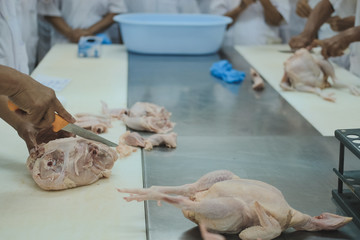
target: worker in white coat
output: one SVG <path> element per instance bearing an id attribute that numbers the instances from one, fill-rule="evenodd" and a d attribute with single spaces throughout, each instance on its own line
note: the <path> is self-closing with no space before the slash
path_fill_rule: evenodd
<path id="1" fill-rule="evenodd" d="M 232 17 L 233 21 L 228 27 L 228 30 L 225 37 L 224 45 L 257 45 L 281 43 L 280 32 L 279 26 L 286 23 L 289 19 L 290 7 L 288 0 L 261 0 L 257 1 L 251 0 L 212 0 L 210 7 L 210 13 Z"/>
<path id="2" fill-rule="evenodd" d="M 1 32 L 0 37 L 0 64 L 8 66 L 27 74 L 34 69 L 36 61 L 36 51 L 38 38 L 37 29 L 37 15 L 36 6 L 37 0 L 14 0 L 10 1 L 6 0 L 0 0 L 0 28 Z"/>
<path id="3" fill-rule="evenodd" d="M 337 32 L 345 30 L 350 27 L 354 27 L 354 18 L 357 0 L 323 0 L 317 1 L 313 0 L 308 2 L 307 0 L 300 0 L 298 4 L 297 14 L 298 14 L 302 17 L 307 17 L 308 19 L 304 28 L 302 32 L 298 35 L 293 37 L 289 42 L 290 47 L 297 49 L 308 46 L 315 38 L 322 39 L 328 38 L 333 36 L 337 34 Z M 353 20 L 346 21 L 350 19 Z"/>
<path id="4" fill-rule="evenodd" d="M 134 13 L 200 13 L 199 9 L 198 4 L 196 0 L 125 0 L 125 2 L 129 12 Z"/>
<path id="5" fill-rule="evenodd" d="M 38 5 L 38 11 L 40 15 L 42 15 L 53 25 L 54 29 L 51 34 L 51 45 L 54 45 L 55 43 L 78 42 L 81 36 L 88 36 L 95 35 L 104 31 L 114 24 L 113 17 L 118 14 L 126 12 L 127 10 L 124 0 L 75 0 L 77 1 L 69 0 L 39 0 Z"/>
<path id="6" fill-rule="evenodd" d="M 339 0 L 323 0 L 319 1 L 313 0 L 308 1 L 306 0 L 299 0 L 297 8 L 297 13 L 302 17 L 307 17 L 308 19 L 302 32 L 298 35 L 290 39 L 289 46 L 296 49 L 309 46 L 315 38 L 320 39 L 326 39 L 335 36 L 340 32 L 354 26 L 356 4 L 357 0 L 349 0 L 345 1 Z M 331 57 L 330 60 L 343 67 L 346 69 L 350 69 L 350 58 L 349 54 L 336 57 Z"/>
<path id="7" fill-rule="evenodd" d="M 347 29 L 354 26 L 356 5 L 357 0 L 330 0 L 330 4 L 331 3 L 334 10 L 332 14 L 320 28 L 318 32 L 318 39 L 323 39 L 331 37 L 335 35 L 339 32 Z M 321 0 L 299 0 L 297 3 L 297 7 L 296 11 L 297 15 L 303 18 L 308 18 L 312 11 Z"/>

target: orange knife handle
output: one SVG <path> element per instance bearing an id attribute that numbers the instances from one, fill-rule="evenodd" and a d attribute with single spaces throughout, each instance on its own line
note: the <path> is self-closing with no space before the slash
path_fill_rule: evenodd
<path id="1" fill-rule="evenodd" d="M 59 115 L 55 113 L 55 119 L 53 123 L 52 124 L 54 133 L 59 131 L 63 128 L 69 124 L 69 122 L 68 122 L 60 116 Z M 19 109 L 17 105 L 12 102 L 13 101 L 8 100 L 8 108 L 12 111 L 17 111 L 15 110 Z"/>
<path id="2" fill-rule="evenodd" d="M 17 105 L 15 105 L 12 101 L 8 100 L 8 106 L 9 110 L 14 112 L 15 111 L 18 109 L 19 109 Z"/>
<path id="3" fill-rule="evenodd" d="M 53 130 L 54 132 L 58 132 L 59 131 L 63 128 L 69 124 L 69 122 L 68 122 L 60 116 L 57 114 L 55 114 L 55 119 L 53 123 L 52 122 Z"/>

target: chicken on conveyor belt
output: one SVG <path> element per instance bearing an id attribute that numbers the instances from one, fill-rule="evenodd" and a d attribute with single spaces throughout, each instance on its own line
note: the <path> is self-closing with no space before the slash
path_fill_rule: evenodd
<path id="1" fill-rule="evenodd" d="M 31 152 L 27 160 L 27 166 L 34 180 L 42 189 L 49 190 L 59 190 L 73 188 L 79 186 L 92 184 L 102 177 L 110 177 L 112 168 L 118 157 L 116 151 L 105 145 L 97 142 L 81 138 L 64 138 L 51 141 L 45 144 L 40 144 L 37 149 L 34 148 Z"/>
<path id="2" fill-rule="evenodd" d="M 207 174 L 200 178 L 197 182 L 180 186 L 169 187 L 165 186 L 153 186 L 147 189 L 118 189 L 119 192 L 131 194 L 123 199 L 127 201 L 141 201 L 150 200 L 163 201 L 173 205 L 181 209 L 185 217 L 198 224 L 203 224 L 210 230 L 222 233 L 240 233 L 239 237 L 244 240 L 258 240 L 256 239 L 268 240 L 273 239 L 280 235 L 282 231 L 292 227 L 298 230 L 314 231 L 325 230 L 334 230 L 341 227 L 353 219 L 329 213 L 323 213 L 319 216 L 313 217 L 302 213 L 290 207 L 281 192 L 276 188 L 266 183 L 259 181 L 240 178 L 229 171 L 225 170 L 219 170 Z"/>
<path id="3" fill-rule="evenodd" d="M 349 88 L 350 92 L 354 95 L 359 96 L 360 92 L 356 86 L 349 85 L 345 83 L 341 83 L 336 77 L 335 74 L 334 69 L 330 62 L 322 58 L 318 58 L 312 55 L 308 50 L 303 48 L 296 51 L 290 58 L 285 61 L 284 66 L 285 73 L 281 81 L 280 86 L 283 90 L 293 91 L 297 91 L 313 93 L 317 95 L 326 100 L 334 102 L 335 100 L 333 93 L 327 94 L 322 91 L 322 89 L 330 87 L 339 88 Z M 329 82 L 328 77 L 331 77 L 333 83 L 332 84 Z"/>

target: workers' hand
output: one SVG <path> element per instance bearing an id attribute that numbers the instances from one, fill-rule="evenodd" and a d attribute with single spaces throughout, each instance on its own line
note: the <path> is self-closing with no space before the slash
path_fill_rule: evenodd
<path id="1" fill-rule="evenodd" d="M 56 112 L 61 116 L 67 121 L 71 123 L 75 122 L 75 119 L 64 108 L 60 102 L 56 97 L 55 92 L 51 89 L 39 83 L 33 79 L 29 76 L 15 71 L 13 76 L 16 80 L 17 84 L 11 94 L 8 95 L 9 99 L 16 105 L 20 108 L 16 111 L 21 117 L 23 121 L 28 121 L 33 124 L 37 128 L 49 128 L 54 121 Z"/>
<path id="2" fill-rule="evenodd" d="M 335 31 L 340 32 L 352 27 L 354 27 L 355 21 L 355 16 L 345 17 L 347 18 L 341 18 L 337 16 L 333 16 L 335 17 L 330 17 L 327 21 L 330 25 L 332 30 Z"/>
<path id="3" fill-rule="evenodd" d="M 320 40 L 316 39 L 312 42 L 311 47 L 312 48 L 318 46 L 322 47 L 321 53 L 326 60 L 329 56 L 330 57 L 340 56 L 344 54 L 344 50 L 349 47 L 349 42 L 343 37 L 339 34 L 331 38 Z"/>
<path id="4" fill-rule="evenodd" d="M 79 41 L 81 37 L 85 36 L 89 36 L 93 35 L 89 30 L 85 29 L 73 29 L 70 35 L 70 36 L 69 40 L 74 43 L 78 43 L 78 41 Z"/>
<path id="5" fill-rule="evenodd" d="M 300 0 L 297 2 L 296 9 L 296 14 L 301 17 L 304 18 L 308 18 L 312 10 L 308 3 L 308 0 Z"/>
<path id="6" fill-rule="evenodd" d="M 310 36 L 303 32 L 303 33 L 300 34 L 291 38 L 289 42 L 289 47 L 290 45 L 291 49 L 298 49 L 308 47 L 312 42 L 314 38 Z"/>
<path id="7" fill-rule="evenodd" d="M 38 145 L 42 143 L 47 143 L 52 140 L 54 140 L 60 138 L 65 138 L 74 136 L 74 135 L 66 131 L 61 130 L 57 132 L 53 132 L 51 126 L 50 128 L 42 129 L 40 130 L 35 128 L 31 123 L 24 121 L 22 122 L 23 123 L 18 125 L 16 131 L 17 129 L 18 134 L 25 142 L 29 151 Z"/>
<path id="8" fill-rule="evenodd" d="M 256 2 L 256 0 L 241 0 L 240 7 L 240 8 L 245 9 L 250 5 Z"/>

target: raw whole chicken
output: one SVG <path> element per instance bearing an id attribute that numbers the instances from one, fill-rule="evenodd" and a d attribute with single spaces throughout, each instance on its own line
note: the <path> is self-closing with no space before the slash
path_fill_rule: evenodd
<path id="1" fill-rule="evenodd" d="M 327 94 L 323 93 L 322 89 L 330 87 L 341 88 L 345 87 L 350 89 L 350 92 L 354 95 L 359 96 L 360 92 L 355 86 L 351 86 L 347 84 L 339 82 L 336 78 L 333 67 L 330 62 L 326 60 L 314 57 L 307 49 L 303 48 L 296 51 L 290 58 L 286 60 L 284 64 L 284 68 L 285 72 L 280 84 L 281 88 L 285 90 L 292 91 L 296 90 L 299 91 L 313 93 L 318 95 L 324 99 L 330 101 L 334 102 L 335 98 L 333 97 L 333 93 Z M 333 83 L 331 85 L 328 79 L 329 75 L 331 78 Z"/>
<path id="2" fill-rule="evenodd" d="M 219 170 L 207 174 L 200 178 L 197 182 L 180 186 L 169 187 L 165 186 L 153 186 L 147 189 L 118 189 L 119 192 L 131 194 L 123 199 L 127 201 L 141 201 L 150 200 L 163 201 L 173 205 L 181 209 L 185 217 L 198 224 L 204 224 L 209 230 L 222 233 L 240 233 L 239 237 L 244 240 L 258 240 L 256 239 L 268 240 L 273 239 L 280 235 L 282 231 L 292 227 L 298 230 L 312 231 L 327 230 L 334 230 L 341 227 L 353 219 L 329 213 L 324 213 L 316 217 L 312 217 L 302 213 L 290 207 L 281 192 L 276 188 L 266 183 L 259 181 L 246 179 L 242 179 L 227 170 Z"/>
<path id="3" fill-rule="evenodd" d="M 59 190 L 73 188 L 79 186 L 92 184 L 102 177 L 110 177 L 112 168 L 118 157 L 116 151 L 101 143 L 77 137 L 78 138 L 70 138 L 57 139 L 44 144 L 40 144 L 37 149 L 32 150 L 27 160 L 27 166 L 34 180 L 42 189 L 49 190 Z"/>

